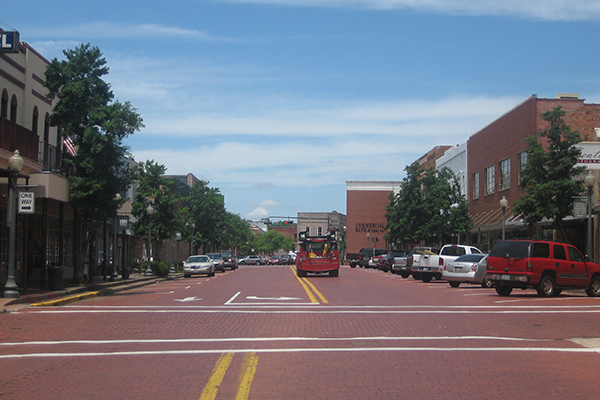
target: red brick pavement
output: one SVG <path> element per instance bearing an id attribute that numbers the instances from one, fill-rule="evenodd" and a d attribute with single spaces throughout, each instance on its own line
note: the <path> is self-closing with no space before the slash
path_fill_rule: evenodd
<path id="1" fill-rule="evenodd" d="M 119 295 L 90 299 L 67 307 L 29 308 L 17 313 L 0 315 L 0 355 L 47 353 L 70 353 L 67 357 L 0 358 L 0 399 L 39 398 L 198 399 L 222 351 L 236 351 L 216 399 L 235 399 L 244 355 L 253 350 L 260 361 L 250 391 L 250 399 L 473 399 L 525 398 L 530 399 L 596 399 L 600 385 L 595 376 L 600 367 L 600 355 L 595 352 L 569 352 L 582 347 L 566 339 L 577 337 L 597 337 L 600 330 L 597 314 L 600 302 L 577 294 L 542 300 L 529 291 L 501 299 L 494 291 L 475 287 L 452 289 L 445 282 L 426 284 L 371 270 L 343 268 L 339 278 L 313 277 L 307 278 L 327 300 L 327 304 L 293 306 L 287 303 L 309 304 L 308 295 L 288 267 L 246 267 L 210 278 L 182 279 L 136 289 Z M 6 345 L 37 340 L 44 341 L 87 340 L 91 343 Z M 250 296 L 262 298 L 291 297 L 298 301 L 256 300 Z M 345 340 L 306 340 L 301 338 L 341 338 Z M 532 340 L 498 340 L 493 336 Z M 230 306 L 224 304 L 240 291 Z M 216 341 L 230 337 L 234 341 Z"/>

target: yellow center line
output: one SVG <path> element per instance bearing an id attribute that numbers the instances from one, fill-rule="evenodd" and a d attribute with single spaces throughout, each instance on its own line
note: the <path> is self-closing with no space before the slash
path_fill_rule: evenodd
<path id="1" fill-rule="evenodd" d="M 328 304 L 328 302 L 326 299 L 317 289 L 310 281 L 305 278 L 302 278 L 312 289 L 316 295 L 320 298 L 323 303 Z"/>
<path id="2" fill-rule="evenodd" d="M 290 267 L 294 273 L 294 275 L 303 287 L 309 298 L 312 303 L 319 303 L 318 301 L 312 293 L 309 288 L 303 280 L 298 277 L 294 266 L 290 266 Z"/>
<path id="3" fill-rule="evenodd" d="M 305 278 L 301 278 L 297 276 L 295 266 L 290 266 L 290 267 L 294 273 L 294 275 L 303 287 L 312 303 L 320 303 L 317 299 L 313 294 L 310 289 L 311 287 L 314 292 L 320 298 L 323 303 L 328 303 L 324 296 L 320 293 L 312 283 Z"/>
<path id="4" fill-rule="evenodd" d="M 213 400 L 215 399 L 220 385 L 229 366 L 231 362 L 233 357 L 233 353 L 223 353 L 220 357 L 207 384 L 198 400 Z"/>
<path id="5" fill-rule="evenodd" d="M 257 369 L 258 360 L 258 356 L 255 355 L 255 353 L 248 353 L 245 357 L 243 362 L 238 391 L 236 396 L 236 400 L 247 400 L 249 396 L 250 391 L 250 387 Z"/>

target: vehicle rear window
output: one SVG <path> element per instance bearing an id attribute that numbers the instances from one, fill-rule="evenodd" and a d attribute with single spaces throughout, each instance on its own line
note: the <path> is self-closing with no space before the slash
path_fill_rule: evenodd
<path id="1" fill-rule="evenodd" d="M 496 244 L 492 249 L 490 253 L 490 257 L 522 258 L 529 257 L 530 248 L 533 242 L 527 241 L 501 241 Z M 548 255 L 549 253 L 549 247 L 548 249 Z"/>
<path id="2" fill-rule="evenodd" d="M 486 256 L 483 254 L 469 254 L 460 257 L 455 260 L 455 262 L 478 262 Z"/>
<path id="3" fill-rule="evenodd" d="M 466 251 L 463 247 L 444 247 L 440 255 L 455 256 L 460 256 L 465 255 Z"/>

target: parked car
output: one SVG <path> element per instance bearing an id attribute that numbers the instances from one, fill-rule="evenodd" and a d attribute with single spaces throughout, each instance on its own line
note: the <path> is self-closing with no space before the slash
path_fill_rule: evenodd
<path id="1" fill-rule="evenodd" d="M 225 262 L 221 253 L 211 253 L 207 254 L 211 259 L 214 265 L 215 270 L 217 270 L 223 272 L 225 271 Z"/>
<path id="2" fill-rule="evenodd" d="M 221 251 L 221 254 L 224 260 L 224 268 L 228 268 L 227 267 L 231 268 L 231 270 L 233 270 L 237 269 L 238 265 L 238 261 L 236 257 L 234 256 L 232 252 L 227 250 L 228 251 Z"/>
<path id="3" fill-rule="evenodd" d="M 407 252 L 406 250 L 392 250 L 383 256 L 379 258 L 377 268 L 383 272 L 387 272 L 392 271 L 392 267 L 395 257 L 401 257 L 406 256 Z"/>
<path id="4" fill-rule="evenodd" d="M 294 264 L 294 259 L 288 254 L 284 254 L 280 256 L 280 264 L 286 265 L 290 265 Z"/>
<path id="5" fill-rule="evenodd" d="M 214 264 L 211 258 L 205 255 L 195 255 L 189 257 L 183 264 L 183 272 L 184 278 L 188 278 L 195 274 L 205 274 L 210 277 L 210 276 L 214 276 L 215 272 Z"/>
<path id="6" fill-rule="evenodd" d="M 370 267 L 372 257 L 385 254 L 390 251 L 388 249 L 368 248 L 362 248 L 359 253 L 346 253 L 346 259 L 350 264 L 351 268 L 355 268 L 357 265 L 361 267 L 366 268 Z M 376 269 L 377 263 L 372 265 Z"/>
<path id="7" fill-rule="evenodd" d="M 239 260 L 238 264 L 252 265 L 258 265 L 262 263 L 261 261 L 261 257 L 257 255 L 249 255 Z"/>
<path id="8" fill-rule="evenodd" d="M 269 258 L 267 262 L 267 265 L 276 265 L 280 264 L 280 260 L 279 256 L 273 256 Z"/>
<path id="9" fill-rule="evenodd" d="M 441 249 L 438 247 L 419 247 L 407 257 L 407 268 L 410 268 L 411 273 L 414 279 L 421 279 L 420 269 L 419 271 L 420 264 L 427 264 L 430 257 L 433 256 L 438 255 Z"/>
<path id="10" fill-rule="evenodd" d="M 393 262 L 392 269 L 393 272 L 398 274 L 404 278 L 408 278 L 412 273 L 411 269 L 412 265 L 408 263 L 408 259 L 412 262 L 412 257 L 416 252 L 421 251 L 430 251 L 434 248 L 430 247 L 419 246 L 412 249 L 404 256 L 399 256 L 395 257 Z"/>
<path id="11" fill-rule="evenodd" d="M 462 283 L 468 283 L 481 284 L 482 287 L 489 288 L 493 286 L 493 283 L 485 278 L 485 276 L 487 269 L 487 254 L 469 254 L 462 256 L 444 266 L 443 279 L 447 280 L 451 287 L 458 287 Z"/>
<path id="12" fill-rule="evenodd" d="M 468 254 L 481 254 L 482 252 L 475 247 L 467 245 L 453 244 L 449 244 L 443 246 L 437 255 L 435 254 L 418 254 L 413 255 L 413 271 L 416 269 L 419 276 L 424 282 L 430 282 L 433 278 L 442 280 L 443 269 L 446 264 L 455 260 L 459 257 Z"/>
<path id="13" fill-rule="evenodd" d="M 600 297 L 600 265 L 586 260 L 579 250 L 571 245 L 552 241 L 530 240 L 509 240 L 499 242 L 493 247 L 488 257 L 488 265 L 486 278 L 494 283 L 495 290 L 501 296 L 508 296 L 514 288 L 535 288 L 539 296 L 548 297 L 558 295 L 565 288 L 582 288 L 591 297 Z"/>

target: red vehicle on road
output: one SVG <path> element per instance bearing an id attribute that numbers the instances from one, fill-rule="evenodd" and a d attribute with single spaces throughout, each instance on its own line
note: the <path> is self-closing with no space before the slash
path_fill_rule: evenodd
<path id="1" fill-rule="evenodd" d="M 337 246 L 335 229 L 332 229 L 326 236 L 307 236 L 305 232 L 301 232 L 299 236 L 300 248 L 296 258 L 296 266 L 297 276 L 302 277 L 306 277 L 308 272 L 318 274 L 327 273 L 332 277 L 339 276 L 340 263 L 339 252 Z"/>

